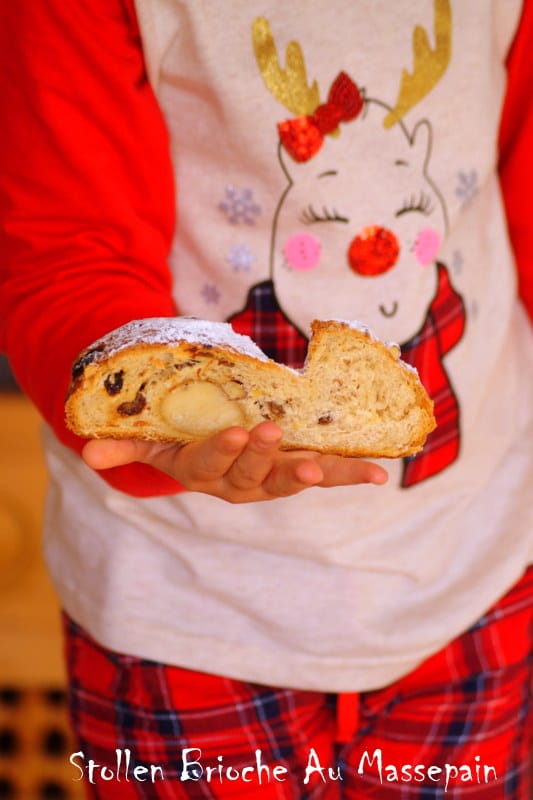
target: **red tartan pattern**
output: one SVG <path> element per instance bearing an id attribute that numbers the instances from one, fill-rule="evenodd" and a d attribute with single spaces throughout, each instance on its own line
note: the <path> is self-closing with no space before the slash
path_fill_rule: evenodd
<path id="1" fill-rule="evenodd" d="M 459 294 L 452 288 L 446 267 L 438 263 L 438 288 L 434 299 L 430 306 L 426 320 L 419 333 L 402 346 L 402 359 L 417 369 L 421 380 L 433 401 L 437 427 L 429 436 L 422 452 L 409 459 L 404 459 L 404 469 L 401 484 L 404 488 L 414 485 L 440 472 L 452 463 L 458 456 L 460 439 L 458 402 L 441 359 L 462 337 L 465 325 L 465 313 L 463 301 Z M 250 290 L 244 309 L 231 317 L 229 321 L 237 332 L 250 336 L 267 355 L 277 361 L 298 369 L 304 363 L 308 341 L 304 334 L 293 325 L 280 308 L 272 281 L 265 281 Z"/>
<path id="2" fill-rule="evenodd" d="M 307 350 L 308 340 L 303 333 L 294 326 L 282 311 L 276 297 L 273 282 L 269 280 L 252 287 L 249 293 L 244 309 L 228 319 L 235 331 L 248 336 L 253 339 L 266 355 L 276 361 L 298 369 L 303 366 Z"/>
<path id="3" fill-rule="evenodd" d="M 390 687 L 361 694 L 353 738 L 339 750 L 335 743 L 335 697 L 321 693 L 267 687 L 204 674 L 106 651 L 72 621 L 65 619 L 72 720 L 84 761 L 78 757 L 71 776 L 76 779 L 85 765 L 84 781 L 90 798 L 119 800 L 179 798 L 289 800 L 430 800 L 444 797 L 453 800 L 529 800 L 529 782 L 532 710 L 531 705 L 533 605 L 533 568 L 466 633 Z M 202 766 L 217 766 L 220 754 L 224 765 L 240 770 L 255 763 L 255 751 L 260 749 L 263 781 L 230 780 L 212 772 L 212 780 L 180 780 L 185 748 L 200 748 Z M 116 749 L 132 754 L 129 779 L 103 781 L 97 772 L 91 785 L 86 771 L 89 759 L 116 771 Z M 386 767 L 408 765 L 425 764 L 426 773 L 424 781 L 387 780 Z M 438 783 L 426 776 L 429 765 L 444 770 L 446 765 L 470 767 L 473 778 L 469 783 L 452 774 L 444 794 L 444 772 Z M 165 780 L 139 781 L 132 778 L 134 766 L 160 766 Z M 326 770 L 326 782 L 315 772 L 306 785 L 304 781 L 312 747 Z M 357 770 L 365 753 L 372 757 L 376 750 L 382 750 L 383 773 L 365 761 L 362 775 Z M 494 768 L 485 780 L 475 781 L 475 764 Z M 341 780 L 329 779 L 327 768 L 340 769 Z M 274 779 L 273 767 L 286 769 L 283 781 Z M 346 697 L 353 709 L 354 695 L 340 695 L 340 703 Z"/>
<path id="4" fill-rule="evenodd" d="M 434 299 L 430 306 L 426 320 L 419 333 L 402 346 L 402 359 L 417 369 L 422 383 L 433 401 L 437 427 L 428 437 L 422 452 L 409 459 L 404 459 L 404 470 L 401 485 L 406 488 L 441 472 L 458 457 L 460 440 L 459 417 L 459 404 L 441 359 L 461 340 L 465 326 L 465 313 L 464 304 L 459 294 L 452 288 L 446 266 L 437 263 L 438 275 L 438 288 Z"/>

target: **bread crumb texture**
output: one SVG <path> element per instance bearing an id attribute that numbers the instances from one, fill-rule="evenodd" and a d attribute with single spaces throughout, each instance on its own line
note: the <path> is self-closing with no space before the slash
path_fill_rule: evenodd
<path id="1" fill-rule="evenodd" d="M 69 428 L 84 438 L 130 438 L 181 443 L 196 441 L 235 424 L 250 429 L 266 419 L 276 422 L 283 431 L 282 447 L 364 457 L 404 457 L 418 452 L 435 426 L 432 403 L 413 368 L 401 362 L 399 346 L 381 341 L 367 328 L 359 323 L 338 320 L 314 321 L 306 362 L 302 370 L 295 370 L 270 360 L 248 337 L 235 333 L 229 324 L 185 318 L 166 318 L 135 321 L 113 332 L 82 352 L 73 366 L 72 379 L 66 402 L 66 418 Z"/>

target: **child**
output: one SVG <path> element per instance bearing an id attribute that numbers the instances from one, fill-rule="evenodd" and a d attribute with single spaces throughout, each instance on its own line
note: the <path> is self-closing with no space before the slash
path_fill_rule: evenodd
<path id="1" fill-rule="evenodd" d="M 64 609 L 72 716 L 80 747 L 71 757 L 74 779 L 83 780 L 91 798 L 395 798 L 466 797 L 524 800 L 529 796 L 533 509 L 527 495 L 533 479 L 533 338 L 524 307 L 533 312 L 531 198 L 519 189 L 531 179 L 533 3 L 443 0 L 302 2 L 205 3 L 119 0 L 21 2 L 0 8 L 2 125 L 2 343 L 19 381 L 47 420 L 44 438 L 51 478 L 45 525 L 45 556 Z M 384 339 L 398 341 L 434 400 L 438 427 L 417 457 L 388 465 L 279 450 L 280 429 L 269 419 L 249 433 L 237 427 L 189 447 L 77 440 L 64 427 L 63 406 L 70 366 L 82 347 L 128 320 L 177 314 L 229 321 L 279 361 L 301 366 L 311 318 L 360 319 Z M 501 175 L 515 256 L 511 254 L 496 169 L 501 109 Z"/>

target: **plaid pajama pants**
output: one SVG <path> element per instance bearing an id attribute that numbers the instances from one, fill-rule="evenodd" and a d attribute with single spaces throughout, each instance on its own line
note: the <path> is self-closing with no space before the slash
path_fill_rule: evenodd
<path id="1" fill-rule="evenodd" d="M 402 679 L 387 688 L 354 695 L 334 695 L 261 686 L 178 668 L 104 650 L 73 621 L 65 617 L 66 646 L 70 685 L 70 707 L 78 748 L 70 757 L 72 779 L 85 783 L 88 797 L 109 800 L 188 798 L 211 800 L 258 798 L 262 800 L 325 800 L 377 798 L 383 800 L 429 800 L 433 798 L 460 798 L 467 800 L 529 800 L 530 787 L 533 572 L 531 567 L 517 584 L 471 628 Z"/>

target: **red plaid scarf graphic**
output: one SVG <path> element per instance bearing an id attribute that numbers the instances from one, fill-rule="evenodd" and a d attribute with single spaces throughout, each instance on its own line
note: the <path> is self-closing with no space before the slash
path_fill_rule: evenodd
<path id="1" fill-rule="evenodd" d="M 454 347 L 462 337 L 465 326 L 465 312 L 463 300 L 451 285 L 447 269 L 443 264 L 438 263 L 438 288 L 422 328 L 415 336 L 402 346 L 402 359 L 417 369 L 421 380 L 433 401 L 437 427 L 429 436 L 422 452 L 404 461 L 404 469 L 401 484 L 404 488 L 414 485 L 442 471 L 458 457 L 460 437 L 458 401 L 442 362 L 442 357 Z M 301 367 L 304 363 L 308 342 L 304 334 L 290 322 L 281 309 L 275 293 L 273 282 L 269 280 L 253 286 L 250 291 L 244 309 L 228 319 L 235 330 L 252 338 L 270 358 L 295 368 Z"/>
<path id="2" fill-rule="evenodd" d="M 297 369 L 303 366 L 307 350 L 308 340 L 302 332 L 294 326 L 282 311 L 276 296 L 273 282 L 269 280 L 251 287 L 244 309 L 228 319 L 236 332 L 249 336 L 253 339 L 266 355 L 276 361 Z"/>
<path id="3" fill-rule="evenodd" d="M 442 471 L 457 458 L 460 444 L 459 411 L 458 401 L 441 359 L 460 341 L 465 329 L 465 313 L 464 304 L 459 294 L 452 288 L 446 266 L 438 263 L 438 288 L 434 299 L 431 304 L 425 321 L 419 333 L 402 346 L 402 359 L 416 368 L 422 382 L 433 401 L 437 428 L 429 435 L 422 452 L 409 459 L 404 459 L 404 470 L 401 485 L 405 487 L 411 486 Z"/>

